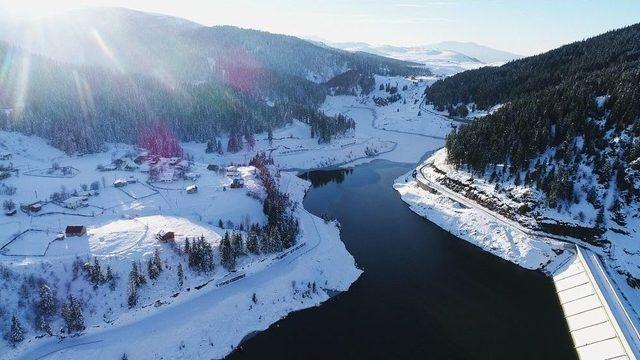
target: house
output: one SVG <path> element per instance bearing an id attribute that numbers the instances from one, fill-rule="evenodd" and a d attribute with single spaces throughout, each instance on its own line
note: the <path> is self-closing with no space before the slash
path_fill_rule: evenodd
<path id="1" fill-rule="evenodd" d="M 39 201 L 36 202 L 28 204 L 21 204 L 20 207 L 22 211 L 27 212 L 38 212 L 42 209 L 43 203 Z"/>
<path id="2" fill-rule="evenodd" d="M 241 178 L 234 178 L 232 183 L 230 186 L 230 188 L 243 188 L 244 186 L 244 180 Z"/>
<path id="3" fill-rule="evenodd" d="M 159 241 L 164 242 L 170 242 L 175 240 L 175 236 L 174 232 L 170 231 L 166 232 L 162 232 L 158 234 L 156 236 Z"/>
<path id="4" fill-rule="evenodd" d="M 240 174 L 236 166 L 229 166 L 225 169 L 226 171 L 226 175 L 229 177 L 236 177 L 240 176 Z"/>
<path id="5" fill-rule="evenodd" d="M 98 196 L 99 195 L 99 191 L 95 190 L 88 190 L 80 193 L 82 197 L 86 197 L 86 198 L 94 196 Z"/>
<path id="6" fill-rule="evenodd" d="M 183 177 L 184 177 L 184 179 L 193 181 L 197 180 L 201 176 L 199 173 L 189 172 L 187 173 L 185 173 Z"/>
<path id="7" fill-rule="evenodd" d="M 117 170 L 117 169 L 116 165 L 112 164 L 107 164 L 109 165 L 100 165 L 98 168 L 99 171 L 113 171 Z"/>
<path id="8" fill-rule="evenodd" d="M 124 170 L 127 171 L 133 171 L 138 169 L 140 167 L 134 163 L 127 162 L 124 167 Z"/>
<path id="9" fill-rule="evenodd" d="M 216 172 L 220 170 L 220 167 L 217 165 L 213 164 L 209 164 L 207 167 L 207 170 L 213 171 L 217 171 Z"/>
<path id="10" fill-rule="evenodd" d="M 140 155 L 139 155 L 133 160 L 135 164 L 140 165 L 144 163 L 146 159 L 146 156 Z"/>
<path id="11" fill-rule="evenodd" d="M 16 215 L 17 211 L 15 208 L 10 210 L 5 211 L 5 215 L 8 216 L 12 216 Z"/>
<path id="12" fill-rule="evenodd" d="M 76 209 L 80 207 L 86 206 L 86 202 L 89 198 L 82 196 L 72 196 L 62 202 L 62 206 L 68 209 Z"/>
<path id="13" fill-rule="evenodd" d="M 118 178 L 113 182 L 113 186 L 117 188 L 123 187 L 127 185 L 128 181 L 122 178 Z"/>
<path id="14" fill-rule="evenodd" d="M 70 237 L 77 236 L 77 237 L 82 236 L 86 234 L 86 227 L 84 226 L 67 226 L 65 230 L 65 235 L 66 237 Z"/>
<path id="15" fill-rule="evenodd" d="M 186 187 L 186 190 L 188 194 L 190 194 L 197 193 L 198 189 L 197 185 L 193 184 L 195 185 L 190 185 Z"/>

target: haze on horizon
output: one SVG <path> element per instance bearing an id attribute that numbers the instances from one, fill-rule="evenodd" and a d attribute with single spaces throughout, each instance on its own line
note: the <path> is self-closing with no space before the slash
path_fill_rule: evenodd
<path id="1" fill-rule="evenodd" d="M 638 22 L 640 2 L 633 0 L 621 0 L 614 2 L 598 0 L 571 0 L 559 2 L 548 0 L 490 0 L 484 1 L 462 0 L 402 0 L 389 2 L 382 0 L 357 0 L 351 1 L 329 0 L 318 2 L 307 0 L 277 0 L 268 2 L 255 0 L 239 0 L 231 2 L 216 0 L 184 0 L 179 2 L 164 0 L 53 0 L 45 2 L 37 0 L 0 0 L 0 12 L 13 19 L 37 17 L 88 6 L 115 6 L 179 17 L 206 25 L 231 25 L 308 38 L 319 38 L 334 42 L 365 42 L 376 45 L 418 46 L 445 41 L 468 41 L 523 55 L 530 55 L 546 51 L 565 44 Z"/>

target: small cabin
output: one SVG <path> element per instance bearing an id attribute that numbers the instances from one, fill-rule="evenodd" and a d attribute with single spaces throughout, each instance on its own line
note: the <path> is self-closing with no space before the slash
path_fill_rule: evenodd
<path id="1" fill-rule="evenodd" d="M 15 216 L 17 213 L 17 209 L 14 208 L 14 209 L 9 210 L 5 211 L 5 215 L 8 216 Z"/>
<path id="2" fill-rule="evenodd" d="M 122 178 L 118 178 L 113 182 L 113 186 L 117 188 L 123 187 L 127 185 L 128 181 Z"/>
<path id="3" fill-rule="evenodd" d="M 99 167 L 98 170 L 103 171 L 113 171 L 117 170 L 117 169 L 116 165 L 112 164 L 107 164 L 109 165 L 104 165 Z"/>
<path id="4" fill-rule="evenodd" d="M 207 170 L 212 171 L 216 171 L 216 172 L 220 170 L 220 167 L 218 165 L 212 164 L 210 164 L 207 166 Z"/>
<path id="5" fill-rule="evenodd" d="M 170 242 L 175 240 L 175 234 L 173 231 L 170 231 L 166 232 L 162 232 L 157 235 L 157 237 L 160 241 L 165 242 Z"/>
<path id="6" fill-rule="evenodd" d="M 42 208 L 43 205 L 42 202 L 38 201 L 30 204 L 21 204 L 20 207 L 22 211 L 27 212 L 39 212 Z"/>
<path id="7" fill-rule="evenodd" d="M 184 179 L 193 181 L 197 180 L 201 175 L 198 173 L 192 172 L 188 172 L 183 175 Z"/>
<path id="8" fill-rule="evenodd" d="M 66 208 L 69 209 L 76 209 L 78 208 L 87 205 L 84 203 L 88 200 L 86 197 L 80 196 L 73 196 L 63 201 L 62 205 Z"/>
<path id="9" fill-rule="evenodd" d="M 124 167 L 124 170 L 127 171 L 133 171 L 138 169 L 140 167 L 134 163 L 127 162 Z"/>
<path id="10" fill-rule="evenodd" d="M 186 191 L 188 194 L 192 194 L 197 193 L 198 189 L 197 185 L 191 185 L 186 187 Z"/>
<path id="11" fill-rule="evenodd" d="M 230 188 L 243 188 L 244 186 L 244 180 L 241 178 L 234 178 L 232 183 L 230 186 Z"/>
<path id="12" fill-rule="evenodd" d="M 65 236 L 68 237 L 77 237 L 85 235 L 87 230 L 85 226 L 67 226 L 65 230 Z"/>
<path id="13" fill-rule="evenodd" d="M 226 172 L 226 176 L 231 177 L 236 177 L 240 175 L 240 174 L 236 166 L 229 166 L 225 168 Z"/>
<path id="14" fill-rule="evenodd" d="M 135 164 L 140 165 L 144 163 L 146 159 L 146 156 L 140 155 L 139 155 L 133 160 Z"/>

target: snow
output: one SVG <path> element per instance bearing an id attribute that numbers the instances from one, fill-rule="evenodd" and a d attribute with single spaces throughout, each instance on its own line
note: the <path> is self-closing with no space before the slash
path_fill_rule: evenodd
<path id="1" fill-rule="evenodd" d="M 541 195 L 538 190 L 524 186 L 515 186 L 512 181 L 501 181 L 501 190 L 497 191 L 495 185 L 484 178 L 475 176 L 463 168 L 458 169 L 446 163 L 446 149 L 440 149 L 416 168 L 415 178 L 411 172 L 397 179 L 393 186 L 413 211 L 453 234 L 487 251 L 528 269 L 539 269 L 548 274 L 555 274 L 558 269 L 564 267 L 568 258 L 575 258 L 574 244 L 578 246 L 602 266 L 590 265 L 592 272 L 600 268 L 602 283 L 606 283 L 619 308 L 624 308 L 625 321 L 633 323 L 629 328 L 640 328 L 640 292 L 629 284 L 625 275 L 630 273 L 637 278 L 639 266 L 637 259 L 640 250 L 632 234 L 617 232 L 608 227 L 604 237 L 611 243 L 601 247 L 592 245 L 578 239 L 547 234 L 537 230 L 536 224 L 548 219 L 562 221 L 580 226 L 587 226 L 594 221 L 596 211 L 591 204 L 582 199 L 565 210 L 542 208 L 535 210 L 540 213 L 534 220 L 525 214 L 516 214 L 515 219 L 505 217 L 442 185 L 440 180 L 446 177 L 474 188 L 477 193 L 484 193 L 485 198 L 492 198 L 498 203 L 514 208 L 531 201 L 539 202 Z M 625 229 L 635 229 L 638 225 L 637 217 L 628 216 Z M 579 170 L 588 174 L 576 186 L 580 188 L 582 182 L 589 183 L 589 169 Z M 552 151 L 542 155 L 541 159 L 554 156 Z M 585 214 L 583 219 L 576 217 L 576 213 Z M 640 343 L 636 334 L 634 341 Z"/>
<path id="2" fill-rule="evenodd" d="M 118 358 L 125 352 L 132 358 L 220 358 L 232 351 L 247 334 L 264 329 L 290 312 L 318 305 L 327 300 L 333 291 L 346 291 L 361 273 L 340 240 L 337 223 L 324 221 L 310 214 L 300 205 L 293 207 L 302 228 L 298 246 L 279 254 L 245 256 L 239 260 L 237 273 L 228 273 L 219 263 L 217 248 L 221 237 L 230 226 L 266 222 L 259 199 L 264 194 L 251 166 L 238 166 L 228 174 L 224 169 L 231 164 L 245 164 L 258 152 L 265 151 L 273 156 L 277 167 L 284 170 L 307 169 L 331 166 L 349 166 L 379 158 L 402 162 L 417 162 L 427 153 L 442 147 L 453 122 L 420 103 L 424 89 L 436 78 L 414 78 L 376 77 L 376 90 L 368 96 L 337 96 L 328 98 L 321 109 L 329 114 L 343 113 L 355 119 L 357 129 L 325 145 L 311 139 L 309 126 L 297 120 L 274 132 L 271 145 L 266 134 L 257 134 L 255 148 L 221 155 L 205 153 L 206 143 L 182 143 L 190 163 L 161 159 L 160 182 L 147 182 L 149 163 L 123 170 L 98 171 L 98 165 L 108 165 L 118 159 L 131 164 L 138 150 L 129 145 L 111 143 L 103 153 L 71 157 L 51 147 L 42 139 L 0 131 L 0 151 L 12 153 L 12 164 L 18 171 L 3 182 L 16 190 L 14 195 L 0 195 L 0 200 L 13 199 L 17 205 L 47 200 L 52 193 L 60 191 L 86 193 L 81 185 L 98 184 L 98 193 L 74 210 L 47 201 L 38 213 L 21 212 L 0 222 L 0 247 L 8 244 L 0 254 L 0 265 L 7 276 L 0 290 L 4 308 L 13 310 L 0 316 L 0 328 L 7 329 L 10 314 L 15 311 L 27 329 L 27 339 L 15 349 L 0 341 L 0 357 L 33 358 L 45 355 L 49 359 L 84 358 Z M 28 308 L 19 304 L 38 296 L 33 287 L 26 295 L 20 287 L 41 277 L 57 290 L 56 298 L 63 300 L 71 293 L 83 303 L 86 328 L 82 336 L 60 339 L 56 336 L 36 338 Z M 214 247 L 216 267 L 212 273 L 202 274 L 189 270 L 184 258 L 155 238 L 162 231 L 175 231 L 177 241 L 202 236 Z M 133 262 L 139 262 L 146 274 L 145 262 L 159 249 L 165 269 L 157 279 L 140 288 L 138 306 L 128 310 L 126 295 L 127 276 Z M 94 289 L 76 269 L 78 264 L 99 259 L 103 270 L 109 265 L 119 278 L 114 292 L 104 285 Z M 293 201 L 300 204 L 310 184 L 283 170 L 279 179 L 281 190 L 287 192 Z M 384 83 L 397 84 L 403 100 L 382 108 L 374 104 L 372 96 L 387 96 L 377 88 Z M 88 232 L 83 236 L 58 239 L 67 225 L 85 225 Z M 186 270 L 184 286 L 179 289 L 175 271 L 180 262 Z M 54 163 L 74 169 L 71 175 L 48 171 Z M 242 189 L 228 188 L 236 177 L 245 181 Z M 55 335 L 63 325 L 58 316 L 51 325 Z M 178 168 L 186 167 L 185 174 L 200 174 L 180 179 Z M 190 194 L 185 189 L 193 184 L 198 187 L 198 193 Z M 124 179 L 127 185 L 114 187 L 115 179 Z M 218 165 L 221 171 L 206 170 L 209 164 Z M 318 285 L 315 292 L 309 291 L 312 284 Z M 259 301 L 252 302 L 254 292 Z M 221 220 L 225 228 L 218 227 Z"/>
<path id="3" fill-rule="evenodd" d="M 417 187 L 416 180 L 410 180 L 410 174 L 406 174 L 396 180 L 394 187 L 400 194 L 402 199 L 409 205 L 411 210 L 460 238 L 473 244 L 488 252 L 528 269 L 543 269 L 555 262 L 556 258 L 555 250 L 561 250 L 561 244 L 539 240 L 499 221 L 476 208 L 467 206 L 439 193 L 435 194 Z"/>
<path id="4" fill-rule="evenodd" d="M 423 46 L 405 47 L 384 45 L 378 46 L 374 46 L 364 43 L 334 43 L 332 45 L 345 50 L 354 52 L 359 51 L 367 52 L 377 55 L 423 64 L 433 73 L 438 76 L 448 76 L 453 75 L 462 71 L 476 69 L 487 65 L 498 66 L 503 62 L 498 62 L 486 63 L 457 51 L 446 49 L 438 49 L 433 46 Z"/>
<path id="5" fill-rule="evenodd" d="M 80 156 L 68 156 L 50 147 L 42 139 L 0 131 L 0 148 L 13 154 L 11 160 L 16 170 L 4 183 L 16 189 L 14 195 L 1 195 L 2 200 L 11 199 L 17 204 L 27 204 L 39 200 L 46 203 L 39 212 L 28 214 L 22 211 L 0 222 L 0 266 L 5 277 L 0 292 L 3 301 L 0 325 L 4 332 L 13 313 L 18 315 L 27 331 L 27 339 L 14 350 L 5 342 L 0 343 L 0 358 L 28 358 L 53 351 L 47 358 L 85 358 L 83 351 L 91 353 L 88 358 L 119 357 L 126 351 L 132 358 L 148 358 L 152 353 L 171 358 L 182 356 L 189 358 L 222 357 L 231 351 L 247 333 L 263 329 L 292 311 L 318 305 L 329 298 L 328 291 L 346 291 L 361 273 L 342 243 L 336 223 L 325 223 L 297 205 L 294 212 L 301 224 L 300 245 L 282 254 L 245 256 L 239 260 L 238 271 L 246 277 L 227 285 L 215 286 L 232 277 L 219 263 L 211 274 L 201 274 L 187 270 L 182 291 L 178 288 L 175 270 L 179 262 L 188 269 L 184 258 L 156 239 L 156 233 L 173 230 L 179 243 L 186 237 L 203 237 L 214 246 L 216 259 L 217 247 L 224 232 L 217 224 L 220 219 L 225 226 L 266 222 L 259 199 L 263 191 L 252 167 L 238 166 L 234 174 L 246 184 L 243 189 L 228 189 L 233 179 L 225 174 L 206 170 L 206 163 L 195 162 L 190 166 L 202 176 L 159 183 L 145 183 L 146 175 L 139 170 L 99 172 L 98 166 L 135 153 L 135 149 L 129 145 L 113 144 L 103 153 Z M 45 280 L 56 292 L 56 297 L 62 301 L 71 293 L 82 301 L 87 329 L 82 336 L 61 341 L 56 337 L 35 338 L 29 307 L 19 305 L 37 297 L 37 287 L 26 288 L 27 295 L 19 289 L 31 278 Z M 126 282 L 132 261 L 143 263 L 159 248 L 165 269 L 157 279 L 139 289 L 139 306 L 129 310 L 126 305 Z M 108 265 L 119 278 L 114 292 L 103 285 L 96 289 L 74 270 L 75 264 L 99 259 L 104 270 Z M 86 206 L 70 209 L 63 206 L 83 197 L 78 196 L 61 203 L 47 202 L 52 193 L 60 191 L 84 193 L 82 185 L 99 184 L 98 195 L 86 197 Z M 295 203 L 300 203 L 310 184 L 291 173 L 282 173 L 279 184 Z M 67 225 L 85 225 L 88 229 L 85 235 L 59 239 Z M 99 337 L 102 346 L 59 351 L 77 341 L 84 342 Z M 76 169 L 73 176 L 39 169 L 50 169 L 53 162 Z M 157 328 L 159 324 L 174 324 L 175 331 L 168 327 L 160 343 L 156 332 L 150 336 L 150 328 Z M 112 186 L 115 179 L 127 179 L 133 176 L 140 181 L 120 187 Z M 58 316 L 51 325 L 55 335 L 63 326 Z M 195 184 L 199 185 L 197 194 L 187 194 L 186 187 Z M 216 341 L 204 348 L 201 341 L 214 337 Z M 290 128 L 289 136 L 305 128 L 298 124 L 298 129 Z M 255 305 L 251 300 L 254 292 L 260 300 Z M 35 170 L 48 176 L 30 176 Z M 312 282 L 319 288 L 314 292 L 309 291 Z M 121 342 L 121 338 L 132 338 L 131 342 Z M 211 284 L 195 290 L 201 284 Z"/>

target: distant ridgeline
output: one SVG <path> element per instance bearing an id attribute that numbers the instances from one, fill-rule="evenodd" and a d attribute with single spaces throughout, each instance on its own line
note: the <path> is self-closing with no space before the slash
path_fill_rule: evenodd
<path id="1" fill-rule="evenodd" d="M 320 46 L 293 37 L 231 27 L 206 27 L 181 20 L 123 9 L 87 9 L 67 14 L 64 20 L 46 19 L 42 23 L 17 26 L 0 34 L 7 43 L 0 43 L 0 109 L 0 127 L 49 138 L 53 145 L 68 152 L 90 152 L 99 150 L 105 142 L 136 143 L 140 130 L 161 121 L 183 141 L 207 141 L 224 134 L 236 138 L 281 127 L 296 118 L 311 125 L 320 142 L 330 141 L 331 137 L 353 128 L 353 122 L 346 119 L 326 116 L 318 110 L 326 95 L 332 78 L 350 70 L 369 80 L 372 74 L 403 75 L 421 72 L 413 64 L 367 54 L 353 53 Z M 35 26 L 47 27 L 47 38 L 24 43 L 25 33 Z"/>
<path id="2" fill-rule="evenodd" d="M 507 176 L 519 183 L 533 184 L 544 192 L 549 206 L 555 207 L 576 202 L 583 196 L 598 209 L 602 209 L 607 192 L 614 191 L 612 210 L 619 208 L 621 200 L 630 203 L 640 199 L 640 23 L 534 56 L 511 62 L 500 67 L 486 68 L 464 72 L 437 82 L 425 91 L 426 99 L 440 109 L 461 104 L 474 104 L 482 110 L 498 104 L 505 104 L 498 111 L 464 127 L 447 138 L 448 162 L 458 165 L 466 165 L 479 173 L 484 173 L 491 164 L 508 164 L 510 172 Z M 582 181 L 592 176 L 596 179 L 591 186 Z"/>

